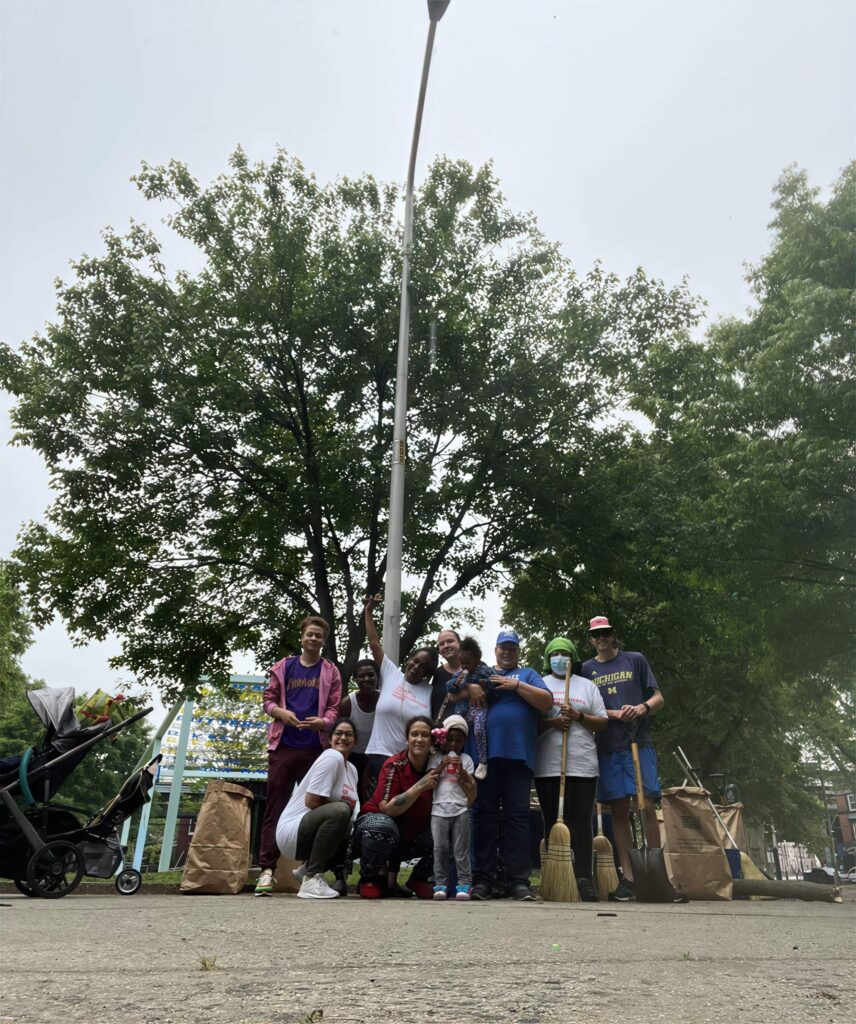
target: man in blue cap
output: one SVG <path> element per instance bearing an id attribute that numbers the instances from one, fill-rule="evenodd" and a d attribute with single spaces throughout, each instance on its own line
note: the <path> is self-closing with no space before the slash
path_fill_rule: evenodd
<path id="1" fill-rule="evenodd" d="M 510 895 L 516 900 L 534 900 L 529 884 L 531 869 L 530 794 L 535 762 L 535 750 L 539 717 L 552 708 L 552 696 L 537 671 L 519 665 L 519 636 L 511 627 L 503 626 L 498 635 L 495 651 L 496 665 L 491 680 L 495 685 L 488 710 L 487 726 L 488 744 L 488 776 L 478 781 L 477 799 L 473 809 L 474 875 L 473 900 L 490 899 L 496 881 L 499 810 L 503 811 L 503 849 Z M 472 684 L 469 694 L 473 700 L 484 699 L 484 690 Z"/>

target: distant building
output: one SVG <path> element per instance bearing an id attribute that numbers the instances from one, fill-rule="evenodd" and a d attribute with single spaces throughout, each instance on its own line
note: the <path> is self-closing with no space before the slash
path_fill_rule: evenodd
<path id="1" fill-rule="evenodd" d="M 829 794 L 827 802 L 827 808 L 831 821 L 831 828 L 835 844 L 838 861 L 847 869 L 856 866 L 856 794 L 852 791 Z"/>

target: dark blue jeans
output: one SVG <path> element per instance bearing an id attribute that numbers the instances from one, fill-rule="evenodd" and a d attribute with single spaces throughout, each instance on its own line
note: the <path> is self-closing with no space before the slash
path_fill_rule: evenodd
<path id="1" fill-rule="evenodd" d="M 530 832 L 530 795 L 532 774 L 524 761 L 492 757 L 488 763 L 488 773 L 486 779 L 477 781 L 477 796 L 473 811 L 474 883 L 493 888 L 496 880 L 498 840 L 498 818 L 501 807 L 503 814 L 503 832 L 502 849 L 509 886 L 528 884 L 531 871 Z"/>

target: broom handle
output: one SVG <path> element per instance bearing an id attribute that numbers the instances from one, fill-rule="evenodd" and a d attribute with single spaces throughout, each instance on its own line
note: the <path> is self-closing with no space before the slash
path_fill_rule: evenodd
<path id="1" fill-rule="evenodd" d="M 640 760 L 639 759 L 637 743 L 634 739 L 631 743 L 631 749 L 633 761 L 636 784 L 637 804 L 637 808 L 639 812 L 642 841 L 642 848 L 647 851 L 647 841 L 645 827 L 644 798 Z"/>
<path id="2" fill-rule="evenodd" d="M 603 835 L 602 818 L 602 806 L 600 802 L 597 802 L 597 813 L 598 835 Z"/>
<path id="3" fill-rule="evenodd" d="M 560 775 L 559 812 L 564 821 L 565 782 L 566 770 L 566 760 L 568 741 L 568 730 L 563 728 L 562 735 L 562 741 Z M 572 659 L 569 657 L 565 678 L 564 701 L 564 707 L 569 704 L 570 680 L 572 669 Z"/>

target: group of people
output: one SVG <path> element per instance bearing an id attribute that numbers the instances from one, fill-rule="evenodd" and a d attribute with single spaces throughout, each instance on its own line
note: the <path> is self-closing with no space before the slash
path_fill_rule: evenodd
<path id="1" fill-rule="evenodd" d="M 663 707 L 663 696 L 643 654 L 621 650 L 606 616 L 592 618 L 587 633 L 595 655 L 582 663 L 571 640 L 558 636 L 547 644 L 541 671 L 520 665 L 520 638 L 513 628 L 502 626 L 496 641 L 493 667 L 484 663 L 477 641 L 446 628 L 438 634 L 437 648 L 419 647 L 399 667 L 385 654 L 373 620 L 374 598 L 364 605 L 365 627 L 372 657 L 356 663 L 354 693 L 343 697 L 339 668 L 320 654 L 331 626 L 315 615 L 301 623 L 301 654 L 281 660 L 273 668 L 263 696 L 264 710 L 272 718 L 268 732 L 269 766 L 266 811 L 262 829 L 257 896 L 269 895 L 274 889 L 274 871 L 281 854 L 300 864 L 294 870 L 301 898 L 333 898 L 346 894 L 350 862 L 360 859 L 359 896 L 368 899 L 414 896 L 425 899 L 485 900 L 497 895 L 533 901 L 530 804 L 533 779 L 546 836 L 561 814 L 570 831 L 580 899 L 598 900 L 592 876 L 593 813 L 596 800 L 611 807 L 615 843 L 623 876 L 616 891 L 599 896 L 621 901 L 632 899 L 630 803 L 636 787 L 630 742 L 638 744 L 645 795 L 645 825 L 649 846 L 660 846 L 655 804 L 661 795 L 649 719 Z M 566 788 L 564 807 L 558 806 L 564 733 Z M 416 861 L 404 886 L 397 881 L 402 862 Z"/>

